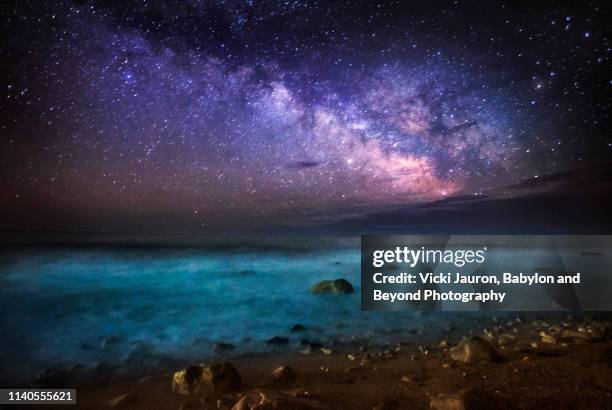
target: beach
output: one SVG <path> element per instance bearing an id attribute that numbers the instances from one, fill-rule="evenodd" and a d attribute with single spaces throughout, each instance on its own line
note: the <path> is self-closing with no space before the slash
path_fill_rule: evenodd
<path id="1" fill-rule="evenodd" d="M 382 409 L 572 409 L 576 408 L 605 409 L 611 406 L 612 364 L 611 324 L 608 319 L 584 317 L 580 318 L 567 317 L 562 319 L 526 321 L 518 318 L 501 323 L 493 321 L 461 336 L 449 329 L 448 338 L 425 344 L 412 344 L 408 335 L 405 342 L 386 345 L 363 345 L 343 344 L 300 348 L 301 352 L 287 351 L 227 358 L 222 355 L 203 363 L 204 368 L 223 363 L 237 372 L 240 381 L 234 386 L 221 376 L 213 382 L 192 381 L 193 394 L 181 390 L 180 368 L 139 377 L 91 380 L 78 387 L 77 408 L 98 409 L 120 408 L 137 409 Z"/>

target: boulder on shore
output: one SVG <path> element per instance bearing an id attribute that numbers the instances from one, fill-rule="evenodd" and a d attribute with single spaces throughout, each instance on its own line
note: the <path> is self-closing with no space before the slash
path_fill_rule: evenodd
<path id="1" fill-rule="evenodd" d="M 497 351 L 488 341 L 481 337 L 475 336 L 461 342 L 450 350 L 451 356 L 454 360 L 468 364 L 483 361 L 497 361 L 501 359 L 501 355 Z"/>
<path id="2" fill-rule="evenodd" d="M 316 284 L 310 289 L 313 294 L 350 294 L 354 292 L 354 289 L 351 283 L 345 279 L 339 278 L 340 279 L 322 281 Z"/>
<path id="3" fill-rule="evenodd" d="M 227 362 L 211 364 L 210 366 L 190 366 L 174 373 L 172 384 L 172 391 L 179 394 L 185 394 L 218 395 L 234 391 L 239 389 L 241 385 L 241 377 L 233 365 Z"/>

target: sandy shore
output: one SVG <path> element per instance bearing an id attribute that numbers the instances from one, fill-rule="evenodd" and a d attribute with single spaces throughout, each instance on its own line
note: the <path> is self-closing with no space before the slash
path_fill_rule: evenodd
<path id="1" fill-rule="evenodd" d="M 219 358 L 219 362 L 229 362 L 239 375 L 240 383 L 228 383 L 224 375 L 210 383 L 199 380 L 184 386 L 205 389 L 192 394 L 180 394 L 173 391 L 181 390 L 173 371 L 136 378 L 84 383 L 78 390 L 78 408 L 89 409 L 123 408 L 128 409 L 367 409 L 464 409 L 481 408 L 556 409 L 612 409 L 612 345 L 610 321 L 601 319 L 569 319 L 549 321 L 508 321 L 473 330 L 471 334 L 432 342 L 428 345 L 416 345 L 409 342 L 386 346 L 352 345 L 316 347 L 305 352 L 275 353 L 226 359 Z M 271 375 L 279 366 L 289 366 L 288 370 Z"/>

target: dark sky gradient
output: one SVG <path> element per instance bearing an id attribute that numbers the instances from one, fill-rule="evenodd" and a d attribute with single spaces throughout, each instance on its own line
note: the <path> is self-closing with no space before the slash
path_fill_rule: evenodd
<path id="1" fill-rule="evenodd" d="M 606 213 L 598 213 L 612 153 L 610 118 L 612 79 L 610 71 L 609 5 L 602 3 L 522 2 L 267 2 L 247 1 L 121 2 L 17 1 L 2 3 L 2 97 L 0 105 L 2 225 L 9 230 L 62 230 L 212 233 L 225 230 L 361 231 L 399 227 L 403 230 L 474 230 L 475 219 L 453 217 L 459 209 L 478 209 L 484 230 L 532 226 L 607 230 Z M 561 201 L 571 215 L 561 212 L 551 215 L 550 208 Z M 440 213 L 442 203 L 445 217 L 429 218 L 429 212 Z M 568 192 L 581 196 L 566 203 Z M 556 176 L 567 183 L 549 184 Z M 588 213 L 589 221 L 574 218 Z"/>

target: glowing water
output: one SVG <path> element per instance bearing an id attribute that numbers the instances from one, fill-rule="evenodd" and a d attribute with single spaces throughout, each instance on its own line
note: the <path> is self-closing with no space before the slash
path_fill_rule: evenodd
<path id="1" fill-rule="evenodd" d="M 324 342 L 337 339 L 368 338 L 376 344 L 415 336 L 415 332 L 424 322 L 424 316 L 410 312 L 361 312 L 359 297 L 359 250 L 355 249 L 276 253 L 257 250 L 163 249 L 71 249 L 33 250 L 5 253 L 0 268 L 0 316 L 3 334 L 2 365 L 4 374 L 17 368 L 30 375 L 47 366 L 95 365 L 103 361 L 118 363 L 134 356 L 134 351 L 198 360 L 212 355 L 212 345 L 217 342 L 231 343 L 237 346 L 233 354 L 270 350 L 264 341 L 275 335 L 290 336 L 291 344 L 286 348 L 297 350 L 301 337 Z M 309 289 L 316 281 L 344 277 L 355 285 L 356 294 L 345 296 L 319 296 L 310 294 Z M 458 326 L 458 317 L 440 314 L 427 314 L 427 331 L 429 336 L 440 334 L 451 324 Z M 298 322 L 308 329 L 301 334 L 290 334 L 289 329 Z"/>

